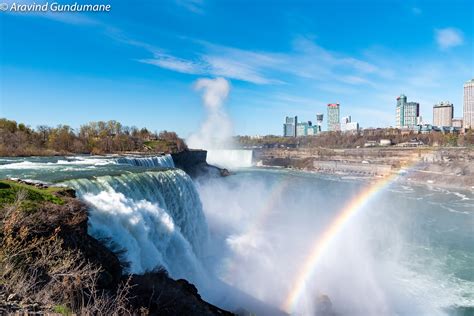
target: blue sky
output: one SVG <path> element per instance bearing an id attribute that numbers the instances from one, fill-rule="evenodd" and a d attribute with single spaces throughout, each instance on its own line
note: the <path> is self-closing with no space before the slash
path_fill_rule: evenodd
<path id="1" fill-rule="evenodd" d="M 231 90 L 225 106 L 233 122 L 235 134 L 281 134 L 285 115 L 298 115 L 300 119 L 314 121 L 316 112 L 326 113 L 326 103 L 340 102 L 342 116 L 350 115 L 364 127 L 394 126 L 396 96 L 405 93 L 410 101 L 419 101 L 424 121 L 431 122 L 433 103 L 449 100 L 455 104 L 455 116 L 462 116 L 463 83 L 474 76 L 474 2 L 470 0 L 430 1 L 348 1 L 316 1 L 224 0 L 92 1 L 86 3 L 110 3 L 113 9 L 107 13 L 0 13 L 0 116 L 24 122 L 32 126 L 66 124 L 76 127 L 88 121 L 116 119 L 127 125 L 146 126 L 153 130 L 176 130 L 183 138 L 198 129 L 206 114 L 198 92 L 192 88 L 198 78 L 224 77 L 231 83 Z"/>

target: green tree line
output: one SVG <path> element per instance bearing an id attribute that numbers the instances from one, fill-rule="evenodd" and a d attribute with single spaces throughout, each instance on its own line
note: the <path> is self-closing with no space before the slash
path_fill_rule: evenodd
<path id="1" fill-rule="evenodd" d="M 55 127 L 40 125 L 35 129 L 21 123 L 1 117 L 0 122 L 0 156 L 58 155 L 74 153 L 87 154 L 101 154 L 136 151 L 143 152 L 164 152 L 168 153 L 181 151 L 187 148 L 185 142 L 175 132 L 163 131 L 159 133 L 150 131 L 146 128 L 128 127 L 114 120 L 106 121 L 90 122 L 81 126 L 77 130 L 67 125 L 59 125 Z"/>

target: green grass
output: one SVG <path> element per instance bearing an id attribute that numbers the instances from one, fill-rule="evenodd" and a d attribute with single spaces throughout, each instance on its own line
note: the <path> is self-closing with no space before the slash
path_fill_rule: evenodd
<path id="1" fill-rule="evenodd" d="M 161 148 L 162 147 L 167 146 L 167 143 L 165 141 L 159 140 L 155 140 L 151 141 L 146 141 L 143 143 L 144 145 L 149 147 L 153 149 Z"/>
<path id="2" fill-rule="evenodd" d="M 162 152 L 171 151 L 176 148 L 176 143 L 170 141 L 162 140 L 154 140 L 150 141 L 145 141 L 143 144 L 151 149 L 151 150 L 156 151 Z"/>
<path id="3" fill-rule="evenodd" d="M 33 186 L 16 182 L 11 180 L 0 180 L 0 207 L 10 204 L 14 202 L 19 191 L 24 190 L 26 193 L 26 200 L 21 203 L 21 208 L 25 211 L 30 212 L 34 211 L 39 204 L 46 202 L 48 202 L 59 205 L 63 205 L 65 203 L 64 200 L 54 194 L 65 189 L 57 187 L 49 187 L 45 189 L 37 188 Z"/>
<path id="4" fill-rule="evenodd" d="M 57 305 L 53 307 L 53 312 L 63 315 L 72 315 L 72 311 L 67 306 L 63 305 Z"/>

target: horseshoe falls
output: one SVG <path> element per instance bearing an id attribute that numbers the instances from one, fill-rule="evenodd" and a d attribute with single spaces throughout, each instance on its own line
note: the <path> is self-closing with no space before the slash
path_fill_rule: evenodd
<path id="1" fill-rule="evenodd" d="M 233 149 L 208 149 L 207 152 L 207 162 L 212 165 L 227 168 L 239 168 L 252 167 L 253 163 L 253 150 Z"/>

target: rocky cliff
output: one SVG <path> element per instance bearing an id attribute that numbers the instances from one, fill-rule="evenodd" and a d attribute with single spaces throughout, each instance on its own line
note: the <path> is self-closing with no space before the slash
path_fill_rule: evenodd
<path id="1" fill-rule="evenodd" d="M 178 153 L 171 154 L 175 165 L 175 166 L 183 170 L 193 178 L 197 178 L 203 176 L 225 176 L 229 174 L 228 170 L 219 168 L 208 164 L 206 160 L 207 156 L 207 151 L 203 150 L 186 150 Z"/>
<path id="2" fill-rule="evenodd" d="M 105 247 L 97 240 L 87 233 L 88 218 L 87 207 L 75 197 L 74 190 L 7 180 L 0 182 L 0 314 L 18 313 L 38 314 L 43 313 L 119 315 L 126 314 L 149 315 L 230 315 L 232 314 L 202 300 L 196 288 L 185 280 L 172 280 L 163 269 L 148 272 L 144 275 L 123 275 L 125 263 L 119 261 L 120 251 L 115 253 Z"/>

